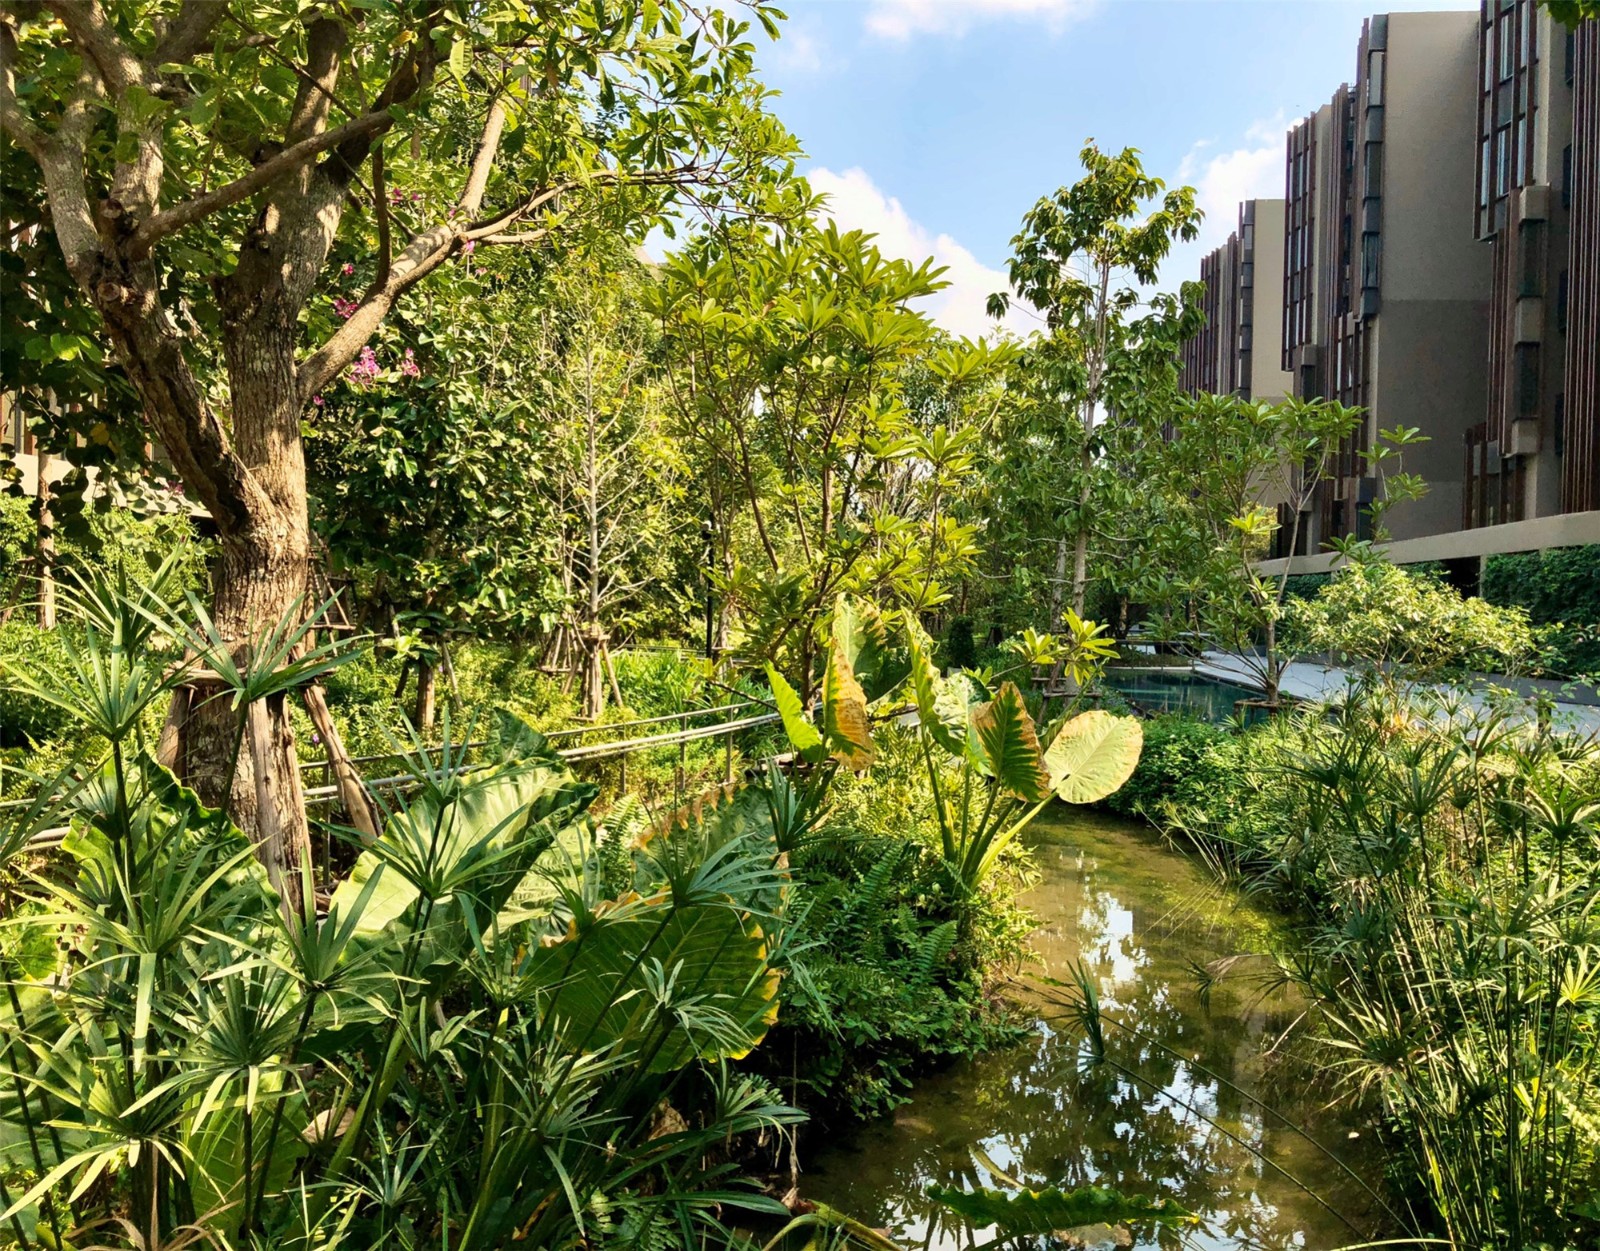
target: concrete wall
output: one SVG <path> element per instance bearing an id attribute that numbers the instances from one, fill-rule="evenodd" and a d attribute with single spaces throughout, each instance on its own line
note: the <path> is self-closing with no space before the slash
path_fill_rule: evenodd
<path id="1" fill-rule="evenodd" d="M 1284 248 L 1285 202 L 1281 199 L 1257 199 L 1255 205 L 1254 279 L 1252 316 L 1254 337 L 1251 355 L 1251 395 L 1258 400 L 1276 402 L 1293 393 L 1293 374 L 1282 368 L 1281 338 L 1283 313 Z"/>
<path id="2" fill-rule="evenodd" d="M 1466 430 L 1483 419 L 1489 335 L 1490 250 L 1474 237 L 1477 12 L 1390 14 L 1385 65 L 1381 231 L 1381 305 L 1367 328 L 1370 428 L 1417 427 L 1430 441 L 1406 452 L 1404 469 L 1421 475 L 1430 487 L 1424 499 L 1396 507 L 1385 520 L 1397 540 L 1459 528 L 1462 508 L 1463 441 Z"/>
<path id="3" fill-rule="evenodd" d="M 1385 312 L 1391 300 L 1487 300 L 1491 259 L 1474 234 L 1478 15 L 1476 11 L 1435 13 L 1394 13 L 1389 18 L 1385 92 L 1382 233 L 1382 297 Z"/>

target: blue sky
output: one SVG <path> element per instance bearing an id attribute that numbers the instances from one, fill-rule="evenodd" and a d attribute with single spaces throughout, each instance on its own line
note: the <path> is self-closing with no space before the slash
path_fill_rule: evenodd
<path id="1" fill-rule="evenodd" d="M 1174 256 L 1162 285 L 1198 275 L 1198 256 L 1228 236 L 1240 198 L 1282 194 L 1283 133 L 1287 124 L 1326 101 L 1340 83 L 1353 77 L 1361 20 L 1375 11 L 1477 7 L 1477 0 L 1428 0 L 1377 5 L 1335 0 L 787 0 L 784 39 L 760 52 L 761 77 L 783 94 L 774 107 L 811 157 L 806 169 L 842 226 L 876 230 L 884 251 L 919 258 L 930 254 L 949 267 L 953 286 L 932 309 L 941 322 L 960 333 L 983 332 L 982 298 L 996 287 L 1019 219 L 1036 198 L 1079 176 L 1077 153 L 1091 135 L 1102 147 L 1142 149 L 1148 171 L 1196 186 L 1208 217 L 1203 238 Z"/>

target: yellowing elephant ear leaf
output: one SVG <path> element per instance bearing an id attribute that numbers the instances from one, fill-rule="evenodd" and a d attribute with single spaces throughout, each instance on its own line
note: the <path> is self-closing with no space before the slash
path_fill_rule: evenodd
<path id="1" fill-rule="evenodd" d="M 910 644 L 911 670 L 911 689 L 921 725 L 938 745 L 951 754 L 960 756 L 964 750 L 967 721 L 967 707 L 959 693 L 951 693 L 945 680 L 934 665 L 923 640 L 914 634 Z"/>
<path id="2" fill-rule="evenodd" d="M 1116 792 L 1131 776 L 1139 761 L 1143 744 L 1142 726 L 1138 720 L 1097 710 L 1080 714 L 1065 724 L 1045 754 L 1044 761 L 1052 789 L 1066 802 L 1077 804 L 1095 803 Z"/>
<path id="3" fill-rule="evenodd" d="M 1021 693 L 1013 682 L 1001 684 L 993 699 L 977 707 L 972 713 L 972 725 L 989 772 L 1003 788 L 1024 801 L 1038 803 L 1049 795 L 1049 780 L 1042 765 L 1036 730 Z"/>
<path id="4" fill-rule="evenodd" d="M 845 767 L 857 773 L 871 766 L 875 758 L 866 698 L 838 641 L 833 640 L 823 686 L 823 736 L 830 754 Z"/>
<path id="5" fill-rule="evenodd" d="M 807 763 L 817 763 L 826 757 L 822 736 L 807 716 L 801 698 L 769 662 L 767 669 L 769 683 L 788 738 L 792 747 Z"/>

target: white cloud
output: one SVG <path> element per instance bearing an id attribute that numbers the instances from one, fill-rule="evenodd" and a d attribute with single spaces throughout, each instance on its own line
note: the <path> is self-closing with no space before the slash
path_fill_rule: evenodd
<path id="1" fill-rule="evenodd" d="M 1286 119 L 1282 115 L 1250 125 L 1237 146 L 1221 151 L 1213 140 L 1198 140 L 1180 163 L 1172 184 L 1194 186 L 1198 206 L 1206 213 L 1197 241 L 1175 245 L 1163 268 L 1162 287 L 1174 290 L 1182 280 L 1198 280 L 1200 258 L 1224 242 L 1237 227 L 1239 203 L 1250 199 L 1283 197 Z"/>
<path id="2" fill-rule="evenodd" d="M 996 323 L 985 314 L 988 295 L 1007 288 L 1005 273 L 982 264 L 968 249 L 946 233 L 934 234 L 911 217 L 898 198 L 885 194 L 864 170 L 855 167 L 838 174 L 826 168 L 814 168 L 806 174 L 813 189 L 829 197 L 824 213 L 843 230 L 862 230 L 876 235 L 874 243 L 884 255 L 919 263 L 930 257 L 947 271 L 941 277 L 950 285 L 924 302 L 924 311 L 948 332 L 974 338 L 995 333 Z M 1031 327 L 1023 315 L 1014 311 L 1000 324 L 1022 335 Z"/>
<path id="3" fill-rule="evenodd" d="M 975 25 L 996 20 L 1019 20 L 1040 21 L 1054 34 L 1095 7 L 1096 0 L 872 0 L 865 17 L 866 29 L 881 37 L 902 41 L 919 34 L 962 36 Z"/>
<path id="4" fill-rule="evenodd" d="M 821 41 L 809 32 L 790 23 L 771 55 L 773 63 L 776 67 L 796 73 L 815 73 L 824 68 L 823 47 Z"/>

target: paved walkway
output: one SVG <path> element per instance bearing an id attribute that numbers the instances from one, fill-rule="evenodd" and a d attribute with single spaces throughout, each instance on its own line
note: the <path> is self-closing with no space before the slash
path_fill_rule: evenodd
<path id="1" fill-rule="evenodd" d="M 1486 675 L 1477 681 L 1477 690 L 1467 696 L 1480 708 L 1488 701 L 1483 688 L 1492 685 L 1511 687 L 1528 697 L 1541 690 L 1556 696 L 1554 721 L 1560 727 L 1585 733 L 1600 733 L 1600 696 L 1589 686 L 1580 691 L 1564 691 L 1555 683 Z M 1344 668 L 1305 661 L 1292 661 L 1287 665 L 1280 681 L 1280 691 L 1298 699 L 1321 700 L 1340 694 L 1350 682 L 1350 676 Z M 1207 676 L 1251 687 L 1259 687 L 1260 683 L 1250 666 L 1228 653 L 1207 651 L 1195 662 L 1195 671 Z"/>

